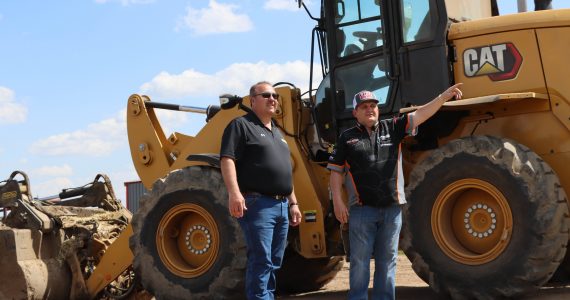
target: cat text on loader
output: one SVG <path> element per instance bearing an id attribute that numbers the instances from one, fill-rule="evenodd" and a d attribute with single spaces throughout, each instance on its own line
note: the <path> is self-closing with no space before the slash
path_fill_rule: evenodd
<path id="1" fill-rule="evenodd" d="M 315 93 L 311 90 L 307 98 L 292 84 L 278 84 L 276 89 L 281 99 L 275 121 L 282 130 L 291 150 L 295 190 L 303 217 L 299 229 L 291 229 L 284 264 L 278 278 L 278 289 L 283 292 L 298 292 L 318 289 L 332 279 L 343 263 L 344 250 L 341 231 L 332 211 L 328 185 L 327 157 L 340 132 L 355 123 L 351 114 L 353 94 L 363 89 L 372 90 L 381 101 L 380 110 L 383 118 L 406 113 L 434 98 L 438 92 L 457 82 L 462 82 L 464 99 L 449 102 L 433 117 L 419 128 L 418 135 L 405 140 L 403 146 L 407 200 L 401 247 L 412 262 L 414 271 L 438 293 L 456 298 L 494 299 L 521 295 L 553 281 L 566 282 L 570 280 L 570 259 L 567 254 L 569 216 L 566 192 L 570 189 L 570 59 L 567 54 L 570 43 L 570 10 L 554 10 L 492 17 L 489 1 L 399 0 L 321 1 L 320 15 L 316 18 L 304 7 L 317 24 L 312 33 L 315 48 L 319 56 L 323 79 Z M 130 244 L 134 257 L 133 267 L 144 287 L 160 299 L 242 298 L 246 254 L 242 232 L 227 210 L 227 194 L 220 173 L 218 156 L 222 132 L 230 120 L 245 113 L 249 104 L 249 97 L 221 96 L 222 107 L 212 106 L 204 109 L 152 102 L 148 96 L 132 95 L 128 101 L 127 118 L 129 140 L 134 164 L 141 179 L 150 192 L 141 199 L 141 208 L 133 218 L 133 233 Z M 208 122 L 195 137 L 178 133 L 164 134 L 156 115 L 157 108 L 206 113 Z"/>

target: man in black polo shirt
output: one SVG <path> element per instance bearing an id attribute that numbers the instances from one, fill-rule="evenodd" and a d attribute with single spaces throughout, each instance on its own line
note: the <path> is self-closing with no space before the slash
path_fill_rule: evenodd
<path id="1" fill-rule="evenodd" d="M 327 168 L 331 170 L 330 180 L 335 216 L 342 223 L 349 222 L 350 264 L 349 278 L 350 284 L 348 299 L 367 299 L 370 274 L 370 258 L 374 253 L 375 265 L 372 299 L 395 299 L 395 274 L 399 235 L 402 223 L 401 204 L 406 203 L 405 196 L 400 143 L 407 134 L 414 134 L 417 127 L 429 118 L 448 100 L 454 97 L 460 99 L 462 94 L 459 88 L 460 84 L 456 84 L 428 103 L 418 108 L 415 112 L 390 119 L 378 121 L 379 112 L 378 101 L 371 91 L 361 91 L 353 97 L 353 115 L 357 121 L 356 125 L 341 134 L 330 157 Z M 342 196 L 343 175 L 348 197 L 349 210 L 345 205 Z"/>
<path id="2" fill-rule="evenodd" d="M 301 215 L 293 189 L 290 153 L 287 143 L 272 119 L 276 109 L 279 96 L 270 82 L 262 81 L 250 87 L 250 96 L 252 112 L 231 121 L 226 128 L 222 137 L 221 158 L 221 170 L 228 193 L 229 214 L 237 218 L 245 236 L 247 247 L 246 294 L 248 299 L 273 299 L 276 285 L 275 272 L 281 266 L 287 239 L 288 225 L 297 226 L 301 220 Z M 287 219 L 290 211 L 292 220 Z"/>

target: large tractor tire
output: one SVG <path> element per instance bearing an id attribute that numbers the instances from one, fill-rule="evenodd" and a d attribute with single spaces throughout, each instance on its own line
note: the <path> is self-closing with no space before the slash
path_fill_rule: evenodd
<path id="1" fill-rule="evenodd" d="M 302 256 L 290 246 L 286 249 L 282 267 L 278 270 L 277 277 L 277 288 L 279 293 L 288 294 L 302 293 L 316 291 L 320 289 L 332 280 L 342 268 L 344 264 L 344 260 L 342 256 L 338 256 L 319 258 L 313 258 L 309 259 Z"/>
<path id="2" fill-rule="evenodd" d="M 158 299 L 243 299 L 246 261 L 246 247 L 241 230 L 237 222 L 230 216 L 227 206 L 227 195 L 220 172 L 216 169 L 205 167 L 194 166 L 172 172 L 164 178 L 159 180 L 153 185 L 152 190 L 141 199 L 141 206 L 133 218 L 133 235 L 130 240 L 130 246 L 135 258 L 133 263 L 135 272 L 140 278 L 142 286 Z"/>
<path id="3" fill-rule="evenodd" d="M 533 290 L 547 282 L 565 256 L 568 239 L 568 208 L 565 194 L 555 173 L 539 156 L 526 147 L 509 140 L 486 136 L 473 136 L 452 141 L 434 152 L 413 170 L 407 192 L 409 204 L 405 208 L 405 218 L 401 246 L 412 263 L 413 270 L 438 293 L 457 299 L 493 299 L 516 296 Z"/>

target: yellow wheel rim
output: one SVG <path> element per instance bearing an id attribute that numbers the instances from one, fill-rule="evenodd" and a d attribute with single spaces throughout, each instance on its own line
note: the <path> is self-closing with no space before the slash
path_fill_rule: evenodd
<path id="1" fill-rule="evenodd" d="M 156 239 L 156 243 L 159 256 L 166 268 L 178 276 L 185 278 L 195 278 L 207 272 L 213 264 L 218 253 L 219 249 L 220 240 L 218 228 L 214 219 L 211 214 L 202 207 L 195 204 L 180 204 L 170 209 L 162 218 L 157 229 Z"/>
<path id="2" fill-rule="evenodd" d="M 448 256 L 457 262 L 469 265 L 480 265 L 492 261 L 502 253 L 510 241 L 513 224 L 511 209 L 505 197 L 496 187 L 489 183 L 478 179 L 464 179 L 455 182 L 446 187 L 438 196 L 433 207 L 431 217 L 431 225 L 435 240 L 442 251 Z"/>

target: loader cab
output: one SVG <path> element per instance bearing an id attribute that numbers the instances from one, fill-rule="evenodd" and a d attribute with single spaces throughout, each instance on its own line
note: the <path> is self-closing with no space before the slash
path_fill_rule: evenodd
<path id="1" fill-rule="evenodd" d="M 323 50 L 322 65 L 326 66 L 324 77 L 315 94 L 315 114 L 320 138 L 333 145 L 340 132 L 354 125 L 352 101 L 354 94 L 362 90 L 368 90 L 374 93 L 380 101 L 379 107 L 382 118 L 398 114 L 400 108 L 412 105 L 421 105 L 434 97 L 450 83 L 450 59 L 446 43 L 447 19 L 444 0 L 336 0 L 332 1 L 322 1 L 321 18 L 319 23 L 322 28 L 324 37 L 320 46 Z"/>

